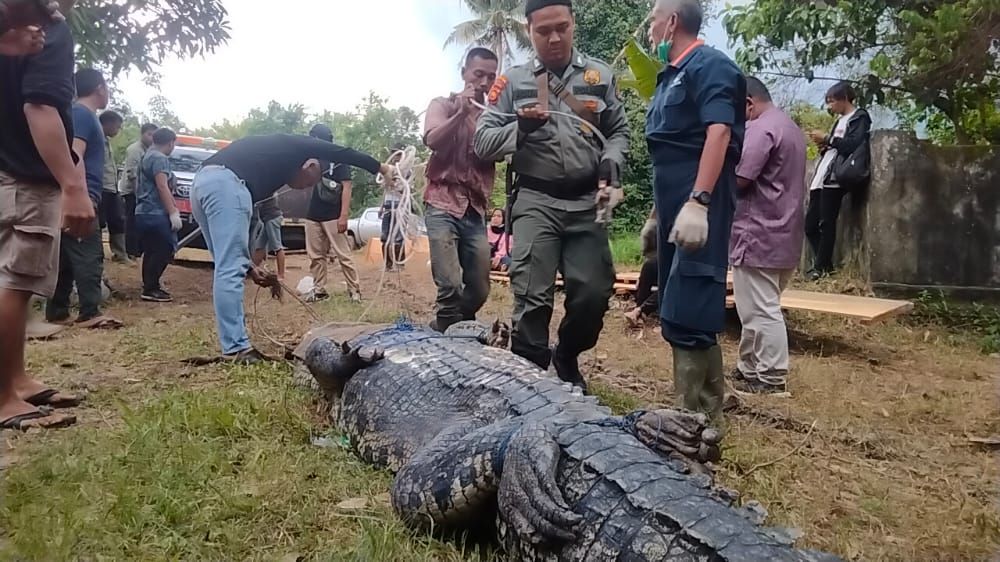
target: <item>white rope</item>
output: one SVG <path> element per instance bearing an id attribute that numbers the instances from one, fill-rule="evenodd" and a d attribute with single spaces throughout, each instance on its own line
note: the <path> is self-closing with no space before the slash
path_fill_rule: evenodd
<path id="1" fill-rule="evenodd" d="M 582 124 L 598 138 L 601 142 L 602 146 L 606 146 L 608 142 L 607 138 L 592 124 L 576 114 L 550 110 L 546 113 L 550 115 L 565 117 L 577 121 Z M 517 118 L 518 114 L 505 113 L 484 105 L 475 100 L 471 100 L 471 103 L 484 111 L 500 116 Z"/>

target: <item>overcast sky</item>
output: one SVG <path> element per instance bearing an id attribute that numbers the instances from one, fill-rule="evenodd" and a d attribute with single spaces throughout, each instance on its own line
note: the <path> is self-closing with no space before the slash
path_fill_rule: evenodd
<path id="1" fill-rule="evenodd" d="M 283 0 L 279 3 L 262 0 L 226 0 L 231 26 L 231 41 L 204 59 L 170 60 L 160 67 L 162 94 L 170 100 L 174 110 L 189 127 L 207 126 L 224 118 L 239 119 L 252 108 L 265 105 L 272 99 L 284 104 L 302 103 L 310 110 L 350 111 L 371 91 L 389 98 L 392 106 L 407 105 L 420 113 L 433 97 L 460 89 L 459 69 L 463 48 L 441 48 L 454 25 L 471 17 L 461 0 Z M 136 111 L 145 111 L 154 92 L 143 83 L 142 76 L 134 72 L 118 80 L 117 90 Z M 718 21 L 712 21 L 705 34 L 708 43 L 727 50 L 727 38 Z"/>

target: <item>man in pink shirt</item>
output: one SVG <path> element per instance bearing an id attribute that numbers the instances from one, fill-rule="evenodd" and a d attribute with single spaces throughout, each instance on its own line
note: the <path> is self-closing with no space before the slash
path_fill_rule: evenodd
<path id="1" fill-rule="evenodd" d="M 742 157 L 737 169 L 738 197 L 730 241 L 730 261 L 733 268 L 735 301 L 743 328 L 740 345 L 738 366 L 731 376 L 737 391 L 769 394 L 785 392 L 789 365 L 787 331 L 779 300 L 800 260 L 803 242 L 806 148 L 804 134 L 786 114 L 774 105 L 766 86 L 757 78 L 747 78 L 747 128 Z"/>
<path id="2" fill-rule="evenodd" d="M 424 196 L 426 226 L 430 244 L 432 274 L 438 290 L 436 318 L 431 327 L 442 332 L 455 323 L 465 320 L 473 320 L 489 295 L 490 247 L 486 234 L 485 215 L 495 179 L 495 164 L 477 158 L 473 148 L 476 123 L 482 110 L 472 102 L 484 103 L 486 94 L 496 79 L 498 68 L 497 56 L 487 48 L 473 48 L 467 55 L 462 71 L 465 89 L 460 93 L 434 99 L 426 111 L 424 141 L 432 153 L 426 167 L 427 185 Z"/>

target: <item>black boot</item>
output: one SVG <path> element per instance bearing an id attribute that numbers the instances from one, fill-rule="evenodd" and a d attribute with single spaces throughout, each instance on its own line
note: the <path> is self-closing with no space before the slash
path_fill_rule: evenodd
<path id="1" fill-rule="evenodd" d="M 552 354 L 552 363 L 561 381 L 570 383 L 582 389 L 585 394 L 589 391 L 587 384 L 579 369 L 578 356 L 574 355 L 562 354 L 557 347 Z"/>

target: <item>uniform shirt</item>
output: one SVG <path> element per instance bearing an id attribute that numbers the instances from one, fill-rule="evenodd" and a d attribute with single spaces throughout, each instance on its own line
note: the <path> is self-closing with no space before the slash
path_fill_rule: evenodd
<path id="1" fill-rule="evenodd" d="M 569 210 L 586 210 L 595 207 L 593 193 L 597 187 L 598 166 L 605 158 L 623 166 L 629 145 L 629 131 L 624 108 L 618 97 L 613 70 L 604 62 L 585 56 L 574 50 L 570 64 L 559 78 L 572 95 L 592 108 L 599 118 L 600 130 L 609 141 L 603 148 L 594 133 L 579 122 L 564 116 L 552 115 L 547 123 L 518 143 L 517 109 L 538 103 L 536 72 L 544 70 L 537 58 L 533 63 L 514 67 L 498 79 L 490 93 L 490 111 L 484 112 L 478 121 L 475 139 L 475 152 L 481 159 L 498 161 L 511 154 L 513 170 L 522 177 L 574 186 L 585 186 L 583 193 L 561 200 L 544 193 L 538 193 L 537 202 L 565 207 Z M 549 91 L 549 110 L 573 114 L 572 109 L 556 95 Z M 519 180 L 519 185 L 533 191 L 532 186 Z"/>
<path id="2" fill-rule="evenodd" d="M 117 193 L 119 180 L 117 167 L 114 161 L 110 138 L 105 137 L 105 162 L 103 178 L 103 188 L 105 192 L 113 193 Z"/>
<path id="3" fill-rule="evenodd" d="M 321 183 L 314 187 L 305 219 L 317 222 L 327 222 L 337 220 L 341 217 L 343 211 L 342 206 L 343 182 L 352 180 L 350 167 L 345 165 L 334 165 L 332 169 L 328 166 Z"/>
<path id="4" fill-rule="evenodd" d="M 249 190 L 255 203 L 268 198 L 293 178 L 307 160 L 312 159 L 359 167 L 376 175 L 380 170 L 380 163 L 369 155 L 304 135 L 273 134 L 247 137 L 236 141 L 218 152 L 204 162 L 204 166 L 225 166 L 243 181 Z"/>
<path id="5" fill-rule="evenodd" d="M 754 182 L 749 187 L 739 190 L 730 243 L 730 261 L 733 266 L 772 269 L 794 269 L 800 261 L 804 234 L 804 214 L 806 159 L 806 144 L 803 132 L 780 108 L 772 107 L 747 125 L 743 154 L 736 172 L 738 177 Z"/>
<path id="6" fill-rule="evenodd" d="M 61 21 L 49 24 L 46 28 L 45 44 L 42 52 L 32 56 L 18 57 L 0 56 L 0 169 L 21 181 L 54 184 L 56 180 L 39 154 L 30 132 L 24 110 L 25 103 L 48 106 L 57 110 L 65 132 L 68 150 L 72 143 L 73 131 L 71 108 L 75 94 L 74 71 L 74 42 L 67 23 Z M 74 164 L 79 159 L 73 154 Z"/>
<path id="7" fill-rule="evenodd" d="M 72 109 L 74 137 L 86 142 L 85 152 L 81 156 L 83 161 L 88 191 L 91 198 L 95 205 L 100 205 L 103 189 L 103 179 L 106 149 L 105 137 L 100 123 L 96 113 L 76 102 Z"/>
<path id="8" fill-rule="evenodd" d="M 139 169 L 138 187 L 136 193 L 137 205 L 135 215 L 163 215 L 167 214 L 156 183 L 156 176 L 161 173 L 166 174 L 169 184 L 169 178 L 172 173 L 169 158 L 158 150 L 153 149 L 146 152 L 141 161 Z"/>
<path id="9" fill-rule="evenodd" d="M 470 207 L 483 217 L 493 189 L 495 178 L 495 162 L 480 159 L 475 153 L 473 142 L 478 119 L 482 111 L 478 109 L 467 112 L 465 120 L 455 128 L 454 134 L 437 145 L 428 147 L 433 151 L 426 168 L 427 185 L 424 195 L 424 202 L 459 219 L 463 218 Z M 424 132 L 425 145 L 430 132 L 441 126 L 461 110 L 461 100 L 457 94 L 432 100 L 426 113 Z"/>
<path id="10" fill-rule="evenodd" d="M 126 195 L 134 194 L 137 188 L 138 172 L 140 163 L 147 149 L 140 141 L 136 141 L 129 146 L 126 150 L 125 161 L 123 167 L 123 172 L 120 179 L 119 188 L 119 193 Z"/>
<path id="11" fill-rule="evenodd" d="M 731 138 L 727 153 L 726 164 L 730 171 L 740 159 L 745 129 L 746 79 L 734 62 L 718 50 L 697 42 L 689 51 L 664 68 L 658 75 L 656 91 L 647 113 L 646 135 L 651 155 L 657 166 L 667 163 L 676 170 L 678 179 L 696 175 L 706 140 L 708 126 L 721 123 L 731 127 Z M 735 181 L 734 177 L 724 171 L 719 181 Z M 694 185 L 677 185 L 678 189 L 691 190 Z"/>

